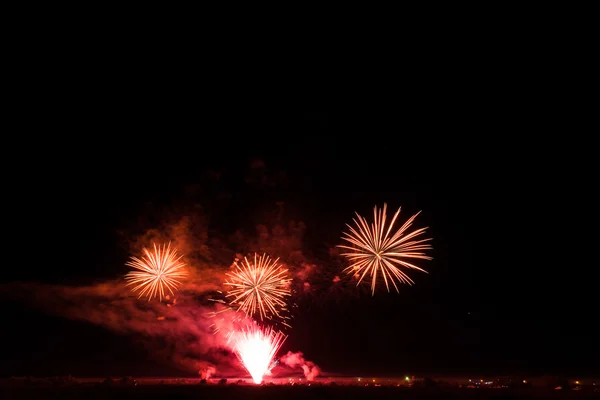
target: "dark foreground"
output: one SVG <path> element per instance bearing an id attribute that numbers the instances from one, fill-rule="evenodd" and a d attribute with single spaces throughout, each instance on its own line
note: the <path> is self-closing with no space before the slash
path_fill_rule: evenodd
<path id="1" fill-rule="evenodd" d="M 112 386 L 93 384 L 81 384 L 72 386 L 56 387 L 13 387 L 7 386 L 0 388 L 0 398 L 8 400 L 17 399 L 83 399 L 87 400 L 98 399 L 123 400 L 145 399 L 220 399 L 227 400 L 276 399 L 280 400 L 307 399 L 408 399 L 499 399 L 600 399 L 600 393 L 591 391 L 558 391 L 529 389 L 525 390 L 495 389 L 439 388 L 373 387 L 322 385 L 311 386 L 299 385 L 248 386 L 231 384 L 221 385 L 150 385 L 128 386 Z"/>

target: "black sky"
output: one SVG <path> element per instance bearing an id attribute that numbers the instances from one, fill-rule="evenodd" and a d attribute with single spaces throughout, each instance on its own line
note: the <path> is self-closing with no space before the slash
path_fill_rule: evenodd
<path id="1" fill-rule="evenodd" d="M 307 227 L 303 251 L 322 259 L 327 247 L 335 244 L 354 211 L 369 215 L 374 204 L 404 207 L 404 216 L 422 210 L 416 226 L 428 226 L 433 239 L 433 261 L 422 263 L 430 275 L 412 275 L 418 284 L 401 288 L 401 293 L 353 296 L 334 301 L 319 301 L 300 310 L 286 345 L 300 351 L 327 371 L 349 374 L 497 374 L 597 374 L 599 332 L 594 317 L 598 313 L 597 270 L 588 233 L 593 213 L 587 193 L 594 183 L 589 144 L 563 134 L 536 132 L 534 113 L 525 119 L 514 107 L 470 102 L 447 109 L 417 107 L 329 112 L 279 111 L 196 111 L 194 121 L 183 123 L 177 114 L 156 117 L 149 111 L 139 111 L 140 126 L 132 116 L 121 121 L 115 110 L 82 110 L 80 132 L 74 136 L 52 135 L 46 139 L 52 155 L 39 146 L 26 157 L 29 166 L 15 182 L 24 221 L 16 234 L 29 250 L 20 266 L 5 273 L 3 281 L 87 284 L 122 275 L 128 254 L 118 233 L 132 227 L 146 203 L 169 206 L 183 199 L 190 185 L 202 185 L 207 211 L 221 206 L 216 193 L 231 193 L 227 217 L 215 220 L 209 228 L 224 234 L 239 228 L 252 228 L 281 201 L 285 203 L 285 218 L 303 221 Z M 173 370 L 150 358 L 136 343 L 95 326 L 48 315 L 13 302 L 3 302 L 4 323 L 10 327 L 2 350 L 8 361 L 1 370 L 4 375 L 66 373 L 81 370 L 88 374 L 170 374 Z M 207 185 L 207 174 L 218 172 L 222 179 Z M 259 160 L 265 164 L 258 174 L 251 166 Z M 264 180 L 264 184 L 248 184 L 248 177 Z"/>

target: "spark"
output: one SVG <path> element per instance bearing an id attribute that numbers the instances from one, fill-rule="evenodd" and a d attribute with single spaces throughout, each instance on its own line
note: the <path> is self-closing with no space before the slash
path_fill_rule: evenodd
<path id="1" fill-rule="evenodd" d="M 237 332 L 231 337 L 232 347 L 242 364 L 252 377 L 254 383 L 258 384 L 262 383 L 264 375 L 271 371 L 274 366 L 273 359 L 287 337 L 281 332 L 275 332 L 272 328 L 264 329 L 255 325 L 251 327 Z"/>
<path id="2" fill-rule="evenodd" d="M 168 245 L 158 246 L 154 245 L 154 251 L 152 252 L 145 248 L 143 250 L 146 255 L 139 258 L 131 256 L 131 260 L 125 264 L 138 270 L 129 272 L 124 278 L 128 281 L 127 285 L 137 285 L 132 288 L 132 292 L 140 291 L 138 298 L 147 296 L 149 301 L 158 295 L 161 302 L 166 290 L 168 290 L 174 296 L 174 292 L 181 283 L 179 279 L 187 276 L 186 272 L 180 269 L 186 264 L 180 262 L 181 256 L 177 256 L 177 252 L 176 248 L 171 248 L 170 242 Z"/>
<path id="3" fill-rule="evenodd" d="M 207 313 L 209 318 L 214 318 L 214 322 L 208 327 L 212 329 L 214 335 L 220 333 L 229 341 L 237 326 L 246 324 L 250 321 L 244 313 L 238 312 L 230 307 L 224 302 L 220 300 L 208 299 L 224 305 L 218 306 L 218 310 Z"/>
<path id="4" fill-rule="evenodd" d="M 415 283 L 402 271 L 401 267 L 427 272 L 421 268 L 407 261 L 407 259 L 421 259 L 432 260 L 423 251 L 433 248 L 427 243 L 430 239 L 412 240 L 424 233 L 427 228 L 420 228 L 410 233 L 406 232 L 420 212 L 414 215 L 409 219 L 390 237 L 390 233 L 400 212 L 400 207 L 386 229 L 387 204 L 384 203 L 383 209 L 374 208 L 374 222 L 369 225 L 366 219 L 355 213 L 358 219 L 353 219 L 357 229 L 347 224 L 350 233 L 344 232 L 342 239 L 348 242 L 353 246 L 341 245 L 337 246 L 350 251 L 342 254 L 349 259 L 352 264 L 343 271 L 358 278 L 357 286 L 361 283 L 366 274 L 370 272 L 372 291 L 374 296 L 378 273 L 382 275 L 388 292 L 390 291 L 389 282 L 393 284 L 394 288 L 399 292 L 396 282 L 410 284 Z"/>
<path id="5" fill-rule="evenodd" d="M 253 264 L 246 257 L 243 264 L 234 263 L 236 268 L 233 272 L 227 273 L 228 279 L 224 284 L 231 287 L 227 294 L 227 298 L 231 297 L 230 305 L 250 316 L 259 313 L 261 320 L 274 316 L 285 319 L 281 313 L 287 311 L 285 297 L 291 295 L 289 288 L 290 279 L 288 278 L 287 269 L 281 269 L 278 264 L 279 258 L 273 261 L 265 254 L 259 257 L 255 252 Z"/>

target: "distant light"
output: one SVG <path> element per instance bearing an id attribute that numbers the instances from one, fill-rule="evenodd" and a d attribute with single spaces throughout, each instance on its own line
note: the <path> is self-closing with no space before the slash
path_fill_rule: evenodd
<path id="1" fill-rule="evenodd" d="M 409 381 L 410 378 L 407 376 L 405 378 L 406 381 Z"/>
<path id="2" fill-rule="evenodd" d="M 371 380 L 374 382 L 375 382 L 375 379 Z"/>
<path id="3" fill-rule="evenodd" d="M 575 382 L 578 386 L 580 383 L 579 381 L 575 381 Z"/>
<path id="4" fill-rule="evenodd" d="M 482 378 L 480 381 L 481 382 L 483 382 Z"/>
<path id="5" fill-rule="evenodd" d="M 358 378 L 359 383 L 361 380 L 361 378 Z"/>
<path id="6" fill-rule="evenodd" d="M 470 382 L 473 380 L 469 379 L 469 383 Z"/>
<path id="7" fill-rule="evenodd" d="M 523 383 L 526 384 L 528 382 L 525 380 L 523 380 Z"/>

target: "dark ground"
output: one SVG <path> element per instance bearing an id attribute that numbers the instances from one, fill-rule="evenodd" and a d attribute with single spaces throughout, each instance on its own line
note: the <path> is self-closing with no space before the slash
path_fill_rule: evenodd
<path id="1" fill-rule="evenodd" d="M 580 391 L 555 391 L 543 389 L 511 390 L 503 389 L 419 388 L 339 386 L 269 386 L 207 385 L 179 385 L 107 386 L 98 384 L 64 387 L 36 387 L 2 388 L 1 399 L 109 399 L 113 400 L 124 399 L 240 399 L 246 400 L 259 399 L 408 399 L 416 399 L 585 399 L 600 398 L 600 393 Z"/>

